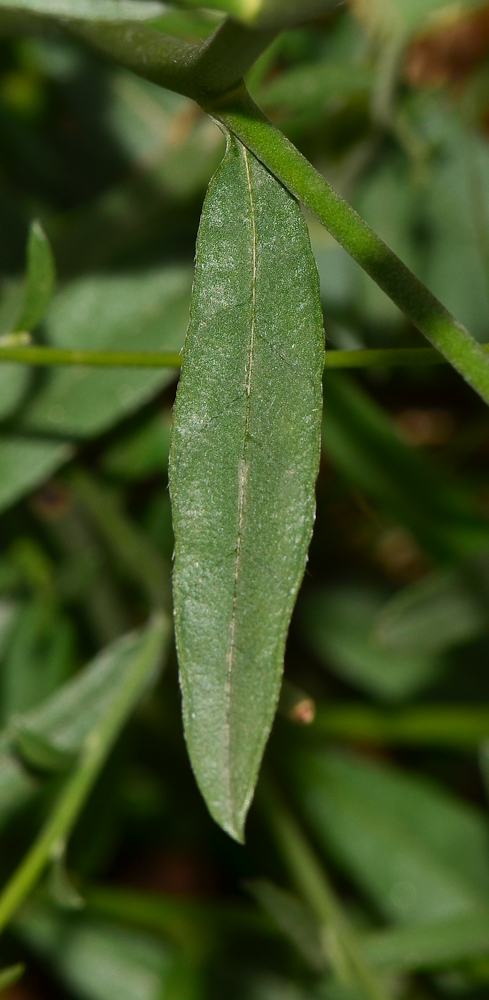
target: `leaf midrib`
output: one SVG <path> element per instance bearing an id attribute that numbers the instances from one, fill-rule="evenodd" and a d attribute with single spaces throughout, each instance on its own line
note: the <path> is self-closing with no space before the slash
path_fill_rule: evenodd
<path id="1" fill-rule="evenodd" d="M 236 550 L 233 586 L 233 598 L 230 628 L 230 639 L 226 685 L 226 729 L 225 766 L 227 781 L 228 807 L 231 815 L 234 811 L 231 781 L 231 728 L 230 724 L 232 691 L 232 682 L 236 651 L 238 585 L 242 558 L 242 537 L 249 467 L 247 458 L 251 407 L 251 394 L 255 343 L 256 321 L 257 248 L 256 206 L 253 194 L 248 150 L 240 144 L 239 150 L 244 162 L 250 207 L 252 251 L 252 267 L 251 284 L 252 288 L 249 347 L 248 352 L 248 368 L 245 385 L 246 391 L 246 402 L 242 454 L 239 466 L 238 511 Z"/>

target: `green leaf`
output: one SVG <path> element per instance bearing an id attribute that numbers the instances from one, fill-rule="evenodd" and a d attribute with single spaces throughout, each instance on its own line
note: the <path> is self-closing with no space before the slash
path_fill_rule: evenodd
<path id="1" fill-rule="evenodd" d="M 384 765 L 368 763 L 352 754 L 332 752 L 304 754 L 298 764 L 297 791 L 316 834 L 335 855 L 350 875 L 370 896 L 385 916 L 399 922 L 427 921 L 454 917 L 484 907 L 489 899 L 488 827 L 481 814 L 425 780 Z"/>
<path id="2" fill-rule="evenodd" d="M 19 331 L 33 331 L 44 317 L 54 292 L 56 280 L 56 271 L 54 259 L 50 244 L 39 222 L 35 220 L 31 226 L 28 242 L 27 257 L 27 275 L 23 306 L 15 328 Z"/>
<path id="3" fill-rule="evenodd" d="M 85 19 L 92 21 L 109 20 L 141 20 L 154 18 L 164 11 L 164 4 L 156 0 L 0 0 L 0 10 L 24 11 L 54 17 Z"/>
<path id="4" fill-rule="evenodd" d="M 401 649 L 391 653 L 390 648 L 385 649 L 372 633 L 376 617 L 384 605 L 383 594 L 372 588 L 353 586 L 344 586 L 332 588 L 310 596 L 304 609 L 304 625 L 306 638 L 321 661 L 341 677 L 374 695 L 392 701 L 400 700 L 413 694 L 434 679 L 442 664 L 421 644 L 417 645 L 414 651 Z"/>
<path id="5" fill-rule="evenodd" d="M 57 468 L 71 458 L 73 450 L 70 445 L 46 439 L 5 435 L 0 438 L 0 512 L 16 502 L 23 496 L 42 484 Z"/>
<path id="6" fill-rule="evenodd" d="M 395 655 L 406 653 L 437 653 L 463 642 L 467 642 L 488 630 L 489 624 L 487 601 L 489 586 L 489 558 L 485 556 L 449 569 L 439 569 L 400 591 L 379 612 L 374 628 L 374 635 L 378 643 Z"/>
<path id="7" fill-rule="evenodd" d="M 474 500 L 465 485 L 450 483 L 435 464 L 402 440 L 381 408 L 349 377 L 336 372 L 326 376 L 323 428 L 323 443 L 326 453 L 354 487 L 363 491 L 377 502 L 397 520 L 409 527 L 423 546 L 436 557 L 453 559 L 477 551 L 489 542 L 488 523 L 477 514 Z"/>
<path id="8" fill-rule="evenodd" d="M 222 165 L 210 185 L 199 232 L 195 283 L 190 325 L 175 408 L 170 473 L 176 544 L 174 586 L 177 643 L 181 673 L 186 737 L 196 777 L 213 817 L 233 836 L 240 840 L 278 698 L 288 625 L 305 566 L 314 515 L 314 486 L 318 467 L 323 341 L 317 274 L 300 208 L 275 179 L 233 138 Z"/>
<path id="9" fill-rule="evenodd" d="M 157 1000 L 161 996 L 172 966 L 173 950 L 168 945 L 149 934 L 97 919 L 84 914 L 69 918 L 40 900 L 32 900 L 27 910 L 15 919 L 15 932 L 31 948 L 50 965 L 72 994 L 86 1000 Z"/>
<path id="10" fill-rule="evenodd" d="M 438 154 L 432 161 L 425 188 L 424 213 L 423 223 L 429 232 L 430 248 L 423 277 L 430 288 L 473 333 L 476 338 L 484 342 L 488 338 L 485 317 L 489 308 L 488 253 L 487 233 L 484 221 L 489 210 L 489 152 L 486 138 L 464 122 L 458 109 L 446 105 L 439 94 L 427 104 L 417 126 L 428 134 Z"/>
<path id="11" fill-rule="evenodd" d="M 46 319 L 48 338 L 53 346 L 71 348 L 160 351 L 179 351 L 183 344 L 188 317 L 188 308 L 192 275 L 188 268 L 175 266 L 167 269 L 133 274 L 81 278 L 67 287 L 55 299 Z M 138 408 L 174 379 L 174 370 L 125 369 L 96 370 L 81 366 L 56 370 L 47 374 L 45 383 L 26 409 L 22 424 L 32 430 L 81 437 L 91 436 L 105 430 L 122 417 Z"/>
<path id="12" fill-rule="evenodd" d="M 130 580 L 138 584 L 147 595 L 152 605 L 161 607 L 170 601 L 170 572 L 165 563 L 148 539 L 131 518 L 126 515 L 117 499 L 102 485 L 96 479 L 80 469 L 69 478 L 74 494 L 91 517 L 105 543 L 125 576 Z"/>
<path id="13" fill-rule="evenodd" d="M 103 651 L 87 673 L 90 679 L 83 684 L 83 676 L 75 678 L 74 687 L 67 686 L 31 716 L 18 719 L 18 732 L 12 724 L 12 742 L 36 767 L 55 768 L 68 762 L 75 749 L 82 751 L 61 789 L 37 837 L 4 887 L 0 897 L 0 929 L 4 928 L 38 880 L 49 862 L 63 855 L 68 838 L 124 724 L 151 682 L 155 680 L 169 632 L 169 622 L 165 615 L 155 614 L 142 629 L 127 635 Z M 112 684 L 109 692 L 103 687 L 106 673 L 112 673 Z"/>
<path id="14" fill-rule="evenodd" d="M 72 673 L 72 633 L 70 620 L 60 614 L 59 610 L 49 601 L 42 598 L 34 598 L 23 607 L 16 616 L 3 665 L 1 680 L 2 713 L 5 723 L 15 713 L 23 713 L 52 693 Z"/>
<path id="15" fill-rule="evenodd" d="M 435 969 L 456 964 L 489 954 L 489 910 L 482 909 L 466 915 L 438 921 L 431 921 L 365 934 L 362 944 L 365 952 L 372 963 L 378 967 L 398 972 L 425 969 Z"/>
<path id="16" fill-rule="evenodd" d="M 134 432 L 127 434 L 104 454 L 102 462 L 102 468 L 105 473 L 118 479 L 130 481 L 137 480 L 166 471 L 168 463 L 171 428 L 170 414 L 166 413 L 159 413 Z"/>
<path id="17" fill-rule="evenodd" d="M 114 704 L 120 697 L 134 671 L 134 662 L 154 638 L 156 643 L 155 652 L 148 669 L 146 684 L 150 684 L 160 661 L 161 644 L 166 634 L 166 620 L 158 619 L 147 627 L 130 633 L 118 639 L 104 650 L 82 671 L 65 684 L 48 699 L 30 712 L 15 719 L 11 727 L 16 748 L 31 765 L 48 770 L 68 767 L 82 748 L 89 735 L 100 727 Z"/>

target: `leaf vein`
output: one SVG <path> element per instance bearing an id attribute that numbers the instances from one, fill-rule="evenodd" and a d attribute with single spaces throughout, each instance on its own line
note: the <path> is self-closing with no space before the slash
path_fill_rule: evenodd
<path id="1" fill-rule="evenodd" d="M 244 162 L 247 186 L 249 196 L 252 252 L 252 274 L 251 278 L 252 290 L 249 346 L 245 385 L 247 399 L 244 424 L 243 451 L 239 470 L 237 535 L 233 587 L 233 600 L 230 630 L 230 638 L 226 687 L 226 763 L 229 804 L 232 810 L 232 796 L 230 766 L 231 749 L 230 744 L 231 728 L 230 723 L 233 667 L 236 653 L 238 585 L 240 572 L 242 551 L 242 538 L 249 470 L 249 466 L 247 454 L 250 435 L 251 397 L 256 329 L 257 244 L 256 210 L 250 169 L 249 154 L 246 148 L 240 144 L 240 149 Z"/>

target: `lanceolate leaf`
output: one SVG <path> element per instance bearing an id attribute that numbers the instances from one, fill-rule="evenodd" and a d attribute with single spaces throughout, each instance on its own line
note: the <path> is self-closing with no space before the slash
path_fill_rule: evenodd
<path id="1" fill-rule="evenodd" d="M 163 10 L 163 4 L 156 0 L 0 0 L 0 10 L 24 10 L 32 13 L 57 17 L 66 17 L 98 21 L 103 20 L 142 20 L 158 16 Z"/>
<path id="2" fill-rule="evenodd" d="M 27 252 L 27 273 L 23 307 L 16 326 L 16 330 L 31 331 L 40 323 L 44 316 L 54 291 L 56 279 L 56 271 L 54 259 L 50 244 L 39 222 L 33 221 L 30 231 Z"/>
<path id="3" fill-rule="evenodd" d="M 233 836 L 240 839 L 278 697 L 287 627 L 304 570 L 314 515 L 314 485 L 318 467 L 323 343 L 318 281 L 305 226 L 297 203 L 245 148 L 231 138 L 224 161 L 209 188 L 200 227 L 191 319 L 175 410 L 170 477 L 176 538 L 174 586 L 177 643 L 181 670 L 186 735 L 195 774 L 213 817 Z"/>

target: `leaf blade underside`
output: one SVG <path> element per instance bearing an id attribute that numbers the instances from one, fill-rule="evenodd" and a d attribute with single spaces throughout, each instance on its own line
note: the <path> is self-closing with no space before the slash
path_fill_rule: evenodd
<path id="1" fill-rule="evenodd" d="M 175 407 L 170 475 L 175 534 L 174 598 L 177 647 L 179 656 L 186 737 L 194 772 L 211 814 L 230 835 L 241 841 L 244 822 L 251 800 L 264 747 L 270 731 L 279 692 L 287 630 L 305 565 L 315 512 L 314 489 L 320 454 L 321 383 L 324 349 L 318 280 L 305 223 L 295 200 L 237 140 L 230 139 L 225 157 L 209 188 L 199 232 L 191 318 Z"/>

